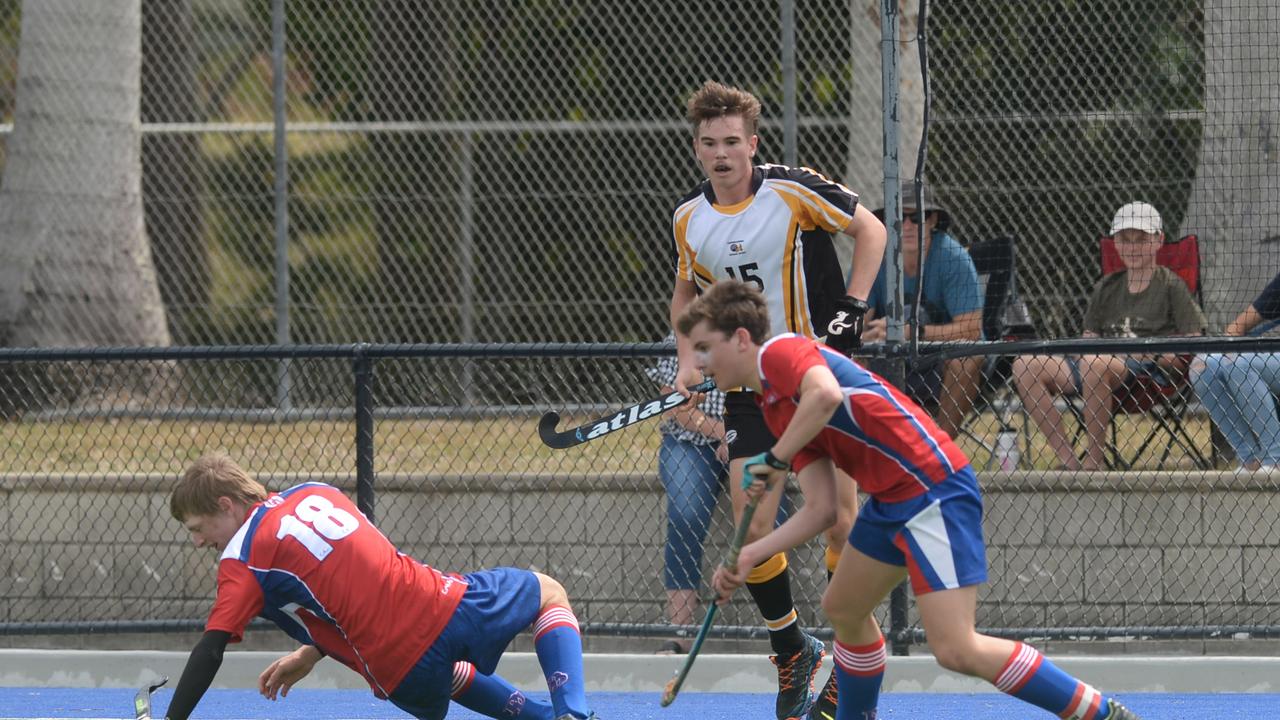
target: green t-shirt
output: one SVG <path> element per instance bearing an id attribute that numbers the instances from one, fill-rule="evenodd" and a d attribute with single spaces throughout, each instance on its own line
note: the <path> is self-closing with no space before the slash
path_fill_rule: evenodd
<path id="1" fill-rule="evenodd" d="M 1132 295 L 1128 289 L 1127 271 L 1117 272 L 1103 278 L 1095 287 L 1085 315 L 1083 329 L 1103 337 L 1145 337 L 1202 334 L 1208 326 L 1204 315 L 1181 278 L 1167 268 L 1161 266 L 1156 268 L 1150 283 L 1144 290 Z"/>

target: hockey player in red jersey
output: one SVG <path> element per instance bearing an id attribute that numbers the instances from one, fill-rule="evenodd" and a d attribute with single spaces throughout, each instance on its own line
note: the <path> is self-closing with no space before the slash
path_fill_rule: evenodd
<path id="1" fill-rule="evenodd" d="M 770 334 L 766 301 L 753 286 L 732 280 L 718 282 L 685 309 L 676 326 L 691 346 L 699 368 L 720 386 L 750 388 L 776 441 L 770 448 L 746 460 L 741 487 L 753 498 L 794 470 L 805 504 L 776 530 L 742 547 L 736 568 L 719 567 L 712 582 L 723 602 L 741 584 L 754 563 L 808 541 L 834 523 L 837 468 L 849 474 L 869 497 L 858 514 L 822 603 L 835 632 L 836 698 L 829 702 L 825 695 L 809 710 L 809 720 L 875 720 L 886 663 L 885 643 L 873 611 L 902 579 L 909 577 L 930 648 L 943 668 L 988 680 L 1003 692 L 1069 720 L 1138 720 L 1138 716 L 1108 695 L 1065 673 L 1030 645 L 981 634 L 975 630 L 977 587 L 987 580 L 981 492 L 967 457 L 922 409 L 886 381 L 845 356 L 815 341 L 792 333 Z"/>
<path id="2" fill-rule="evenodd" d="M 270 699 L 286 694 L 326 654 L 364 676 L 374 693 L 418 718 L 437 720 L 446 716 L 450 699 L 492 717 L 537 720 L 594 718 L 585 699 L 581 646 L 577 622 L 561 584 L 546 575 L 512 568 L 500 568 L 462 575 L 443 573 L 402 553 L 337 488 L 312 481 L 272 494 L 224 454 L 211 454 L 194 462 L 171 495 L 171 514 L 186 526 L 196 546 L 220 552 L 216 598 L 203 635 L 193 650 L 169 706 L 168 719 L 186 720 L 213 680 L 227 643 L 240 641 L 245 628 L 256 615 L 272 621 L 303 646 L 271 664 L 259 679 L 259 690 Z M 551 704 L 528 698 L 493 673 L 510 640 L 528 626 L 534 629 L 536 651 L 551 693 Z"/>

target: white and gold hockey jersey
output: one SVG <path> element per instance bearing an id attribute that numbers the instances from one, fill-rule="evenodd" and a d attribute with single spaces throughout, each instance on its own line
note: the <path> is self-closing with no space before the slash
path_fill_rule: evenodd
<path id="1" fill-rule="evenodd" d="M 844 230 L 852 220 L 859 195 L 809 169 L 769 164 L 754 167 L 751 197 L 734 205 L 717 205 L 710 182 L 706 180 L 682 199 L 673 216 L 673 252 L 677 277 L 696 283 L 700 292 L 719 280 L 730 278 L 756 284 L 767 300 L 772 334 L 791 332 L 810 337 L 825 335 L 825 328 L 832 315 L 831 302 L 845 295 L 845 277 L 834 250 L 831 233 Z"/>

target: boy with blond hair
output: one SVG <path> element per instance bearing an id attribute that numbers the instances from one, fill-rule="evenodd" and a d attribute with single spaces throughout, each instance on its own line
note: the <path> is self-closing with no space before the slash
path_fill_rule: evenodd
<path id="1" fill-rule="evenodd" d="M 240 641 L 247 624 L 257 615 L 272 621 L 302 645 L 299 649 L 273 662 L 259 677 L 258 690 L 269 699 L 283 696 L 327 654 L 365 677 L 375 695 L 424 720 L 444 719 L 451 699 L 491 717 L 535 720 L 595 718 L 585 699 L 580 632 L 563 587 L 548 575 L 502 567 L 464 575 L 445 574 L 398 551 L 338 488 L 311 481 L 272 494 L 224 453 L 202 456 L 187 470 L 170 497 L 171 514 L 187 528 L 195 545 L 219 553 L 217 593 L 204 634 L 193 650 L 165 715 L 171 720 L 186 720 L 214 679 L 228 643 Z M 536 649 L 551 692 L 551 704 L 532 700 L 493 673 L 500 657 L 516 634 L 532 625 Z"/>

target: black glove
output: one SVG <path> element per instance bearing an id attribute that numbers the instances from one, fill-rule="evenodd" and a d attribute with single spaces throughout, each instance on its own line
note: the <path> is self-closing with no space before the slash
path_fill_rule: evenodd
<path id="1" fill-rule="evenodd" d="M 870 307 L 865 301 L 847 295 L 833 302 L 834 316 L 827 326 L 826 345 L 846 355 L 850 355 L 862 346 L 861 336 L 864 328 L 864 318 Z"/>

